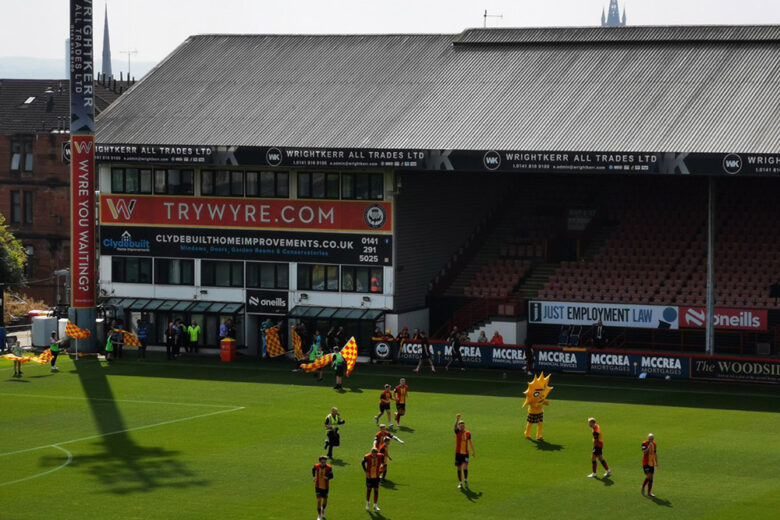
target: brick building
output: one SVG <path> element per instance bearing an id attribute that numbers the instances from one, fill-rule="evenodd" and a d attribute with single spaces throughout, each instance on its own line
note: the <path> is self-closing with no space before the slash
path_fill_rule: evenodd
<path id="1" fill-rule="evenodd" d="M 0 211 L 15 236 L 21 240 L 29 255 L 26 275 L 31 284 L 21 292 L 50 305 L 58 304 L 58 293 L 53 274 L 55 270 L 69 268 L 69 186 L 70 168 L 63 155 L 70 138 L 69 131 L 69 80 L 18 80 L 0 79 Z M 129 86 L 125 83 L 101 79 L 96 84 L 96 112 L 100 113 Z M 59 289 L 60 302 L 65 298 L 64 289 Z"/>

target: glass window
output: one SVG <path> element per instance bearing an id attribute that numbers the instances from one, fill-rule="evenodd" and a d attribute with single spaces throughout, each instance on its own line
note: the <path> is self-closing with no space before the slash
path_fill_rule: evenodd
<path id="1" fill-rule="evenodd" d="M 194 261 L 185 259 L 155 259 L 155 280 L 158 284 L 181 285 L 194 285 Z"/>
<path id="2" fill-rule="evenodd" d="M 152 171 L 148 169 L 141 169 L 140 172 L 140 187 L 139 191 L 142 193 L 152 193 Z"/>
<path id="3" fill-rule="evenodd" d="M 21 223 L 22 214 L 21 201 L 21 193 L 18 191 L 11 191 L 11 201 L 10 222 L 13 224 L 17 224 Z"/>
<path id="4" fill-rule="evenodd" d="M 284 198 L 289 197 L 289 172 L 261 171 L 263 172 L 246 172 L 246 196 L 258 196 L 268 198 Z"/>
<path id="5" fill-rule="evenodd" d="M 325 198 L 334 199 L 339 199 L 339 174 L 318 172 L 311 173 L 307 172 L 302 172 L 298 174 L 299 198 L 310 198 L 321 199 Z"/>
<path id="6" fill-rule="evenodd" d="M 201 195 L 214 195 L 214 172 L 210 170 L 203 170 L 201 173 Z"/>
<path id="7" fill-rule="evenodd" d="M 289 174 L 286 172 L 276 172 L 275 176 L 276 180 L 276 197 L 285 198 L 289 197 Z"/>
<path id="8" fill-rule="evenodd" d="M 125 171 L 125 193 L 138 193 L 140 189 L 139 170 L 135 168 L 127 168 Z"/>
<path id="9" fill-rule="evenodd" d="M 289 289 L 289 268 L 288 264 L 261 263 L 249 262 L 246 265 L 247 287 L 256 288 L 285 289 Z"/>
<path id="10" fill-rule="evenodd" d="M 152 260 L 149 258 L 125 257 L 120 257 L 114 256 L 112 259 L 112 281 L 120 283 L 152 283 Z"/>
<path id="11" fill-rule="evenodd" d="M 33 224 L 33 192 L 28 191 L 24 191 L 23 195 L 24 197 L 24 224 Z"/>
<path id="12" fill-rule="evenodd" d="M 349 292 L 378 293 L 383 293 L 383 269 L 380 267 L 362 267 L 342 266 L 342 291 Z"/>
<path id="13" fill-rule="evenodd" d="M 214 178 L 215 178 L 214 185 L 214 194 L 220 196 L 225 196 L 230 195 L 230 172 L 226 171 L 216 171 Z"/>
<path id="14" fill-rule="evenodd" d="M 22 143 L 18 141 L 12 141 L 12 145 L 11 147 L 12 151 L 11 158 L 11 171 L 19 171 L 21 163 L 22 147 Z"/>
<path id="15" fill-rule="evenodd" d="M 111 168 L 111 193 L 124 193 L 124 169 L 120 168 Z"/>
<path id="16" fill-rule="evenodd" d="M 260 193 L 260 172 L 246 172 L 246 192 L 247 196 L 258 196 Z"/>
<path id="17" fill-rule="evenodd" d="M 275 196 L 276 187 L 276 183 L 275 178 L 276 174 L 273 172 L 260 172 L 260 192 L 261 196 L 266 197 L 271 197 Z"/>
<path id="18" fill-rule="evenodd" d="M 244 176 L 242 171 L 232 171 L 230 174 L 230 189 L 231 195 L 238 196 L 244 196 L 244 191 L 243 178 Z"/>
<path id="19" fill-rule="evenodd" d="M 215 261 L 204 261 L 201 262 L 201 285 L 205 286 L 228 287 L 243 287 L 243 262 Z"/>
<path id="20" fill-rule="evenodd" d="M 346 173 L 342 175 L 342 199 L 367 200 L 383 200 L 384 186 L 384 176 L 380 173 L 376 174 L 360 173 Z"/>
<path id="21" fill-rule="evenodd" d="M 339 291 L 338 266 L 328 265 L 320 265 L 298 264 L 298 290 L 329 291 Z"/>
<path id="22" fill-rule="evenodd" d="M 24 171 L 33 171 L 33 151 L 31 142 L 25 142 L 24 145 L 24 152 L 25 156 L 24 165 Z"/>
<path id="23" fill-rule="evenodd" d="M 166 177 L 166 170 L 155 170 L 154 185 L 154 192 L 158 194 L 164 194 L 168 193 L 168 187 Z"/>
<path id="24" fill-rule="evenodd" d="M 311 173 L 299 172 L 297 176 L 298 182 L 298 198 L 312 198 L 311 185 Z"/>

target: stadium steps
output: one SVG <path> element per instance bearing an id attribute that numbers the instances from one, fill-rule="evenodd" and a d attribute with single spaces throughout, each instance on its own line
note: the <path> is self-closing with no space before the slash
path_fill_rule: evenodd
<path id="1" fill-rule="evenodd" d="M 465 289 L 482 269 L 493 259 L 498 258 L 500 254 L 500 245 L 510 236 L 512 228 L 512 224 L 503 219 L 497 224 L 484 244 L 467 265 L 464 267 L 444 293 L 445 296 L 458 297 L 463 297 Z"/>
<path id="2" fill-rule="evenodd" d="M 534 299 L 560 265 L 559 261 L 558 263 L 536 263 L 529 274 L 521 284 L 515 294 L 525 300 Z"/>
<path id="3" fill-rule="evenodd" d="M 587 262 L 593 260 L 595 257 L 606 243 L 609 237 L 617 227 L 613 225 L 604 226 L 595 231 L 588 245 L 582 253 L 582 259 Z"/>

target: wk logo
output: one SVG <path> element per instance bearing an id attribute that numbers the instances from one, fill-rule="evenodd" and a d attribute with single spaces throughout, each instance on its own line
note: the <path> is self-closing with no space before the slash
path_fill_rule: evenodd
<path id="1" fill-rule="evenodd" d="M 501 164 L 501 158 L 497 151 L 489 151 L 485 153 L 483 159 L 483 163 L 485 167 L 489 170 L 495 170 L 499 168 Z"/>
<path id="2" fill-rule="evenodd" d="M 738 174 L 742 169 L 742 160 L 740 156 L 735 154 L 730 154 L 725 156 L 723 160 L 723 167 L 725 172 L 732 175 Z"/>
<path id="3" fill-rule="evenodd" d="M 78 140 L 74 139 L 72 142 L 72 146 L 77 154 L 81 154 L 90 153 L 93 145 L 93 141 L 91 140 L 83 141 L 85 140 Z"/>
<path id="4" fill-rule="evenodd" d="M 125 220 L 130 220 L 137 200 L 132 198 L 129 202 L 124 199 L 116 199 L 116 201 L 112 199 L 107 199 L 106 201 L 110 212 L 114 220 L 119 220 L 120 216 Z"/>
<path id="5" fill-rule="evenodd" d="M 270 148 L 266 153 L 266 157 L 267 163 L 271 166 L 279 166 L 282 162 L 283 158 L 282 157 L 282 152 L 277 148 Z"/>

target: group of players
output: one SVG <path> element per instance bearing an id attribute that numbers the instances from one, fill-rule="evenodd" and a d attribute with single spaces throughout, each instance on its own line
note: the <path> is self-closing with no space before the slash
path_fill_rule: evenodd
<path id="1" fill-rule="evenodd" d="M 401 378 L 398 385 L 393 388 L 386 383 L 379 398 L 379 413 L 373 418 L 379 429 L 374 438 L 371 450 L 363 457 L 362 466 L 366 476 L 366 512 L 371 510 L 371 495 L 373 491 L 373 509 L 379 513 L 378 499 L 380 482 L 385 480 L 390 460 L 389 447 L 392 441 L 404 444 L 402 440 L 393 434 L 384 423 L 378 423 L 385 413 L 390 427 L 401 426 L 401 420 L 406 412 L 406 403 L 409 389 L 405 378 Z M 324 520 L 330 481 L 333 477 L 333 470 L 328 461 L 332 456 L 332 449 L 340 444 L 338 426 L 345 423 L 335 406 L 325 420 L 327 455 L 320 456 L 318 462 L 312 470 L 317 500 L 317 520 Z M 456 440 L 455 461 L 457 472 L 459 489 L 468 489 L 468 470 L 469 458 L 476 456 L 470 432 L 461 418 L 461 414 L 456 414 L 454 432 Z M 642 454 L 642 464 L 645 477 L 640 494 L 655 497 L 652 491 L 655 470 L 658 466 L 657 445 L 651 432 L 641 446 Z M 592 472 L 586 476 L 595 479 L 598 460 L 605 470 L 604 478 L 610 477 L 612 473 L 603 455 L 604 440 L 601 428 L 593 416 L 587 420 L 592 432 L 593 445 L 592 450 Z M 395 424 L 391 420 L 391 401 L 396 401 Z M 539 440 L 541 441 L 541 431 L 537 430 Z M 525 437 L 530 438 L 528 430 Z M 536 422 L 542 422 L 537 416 Z"/>

